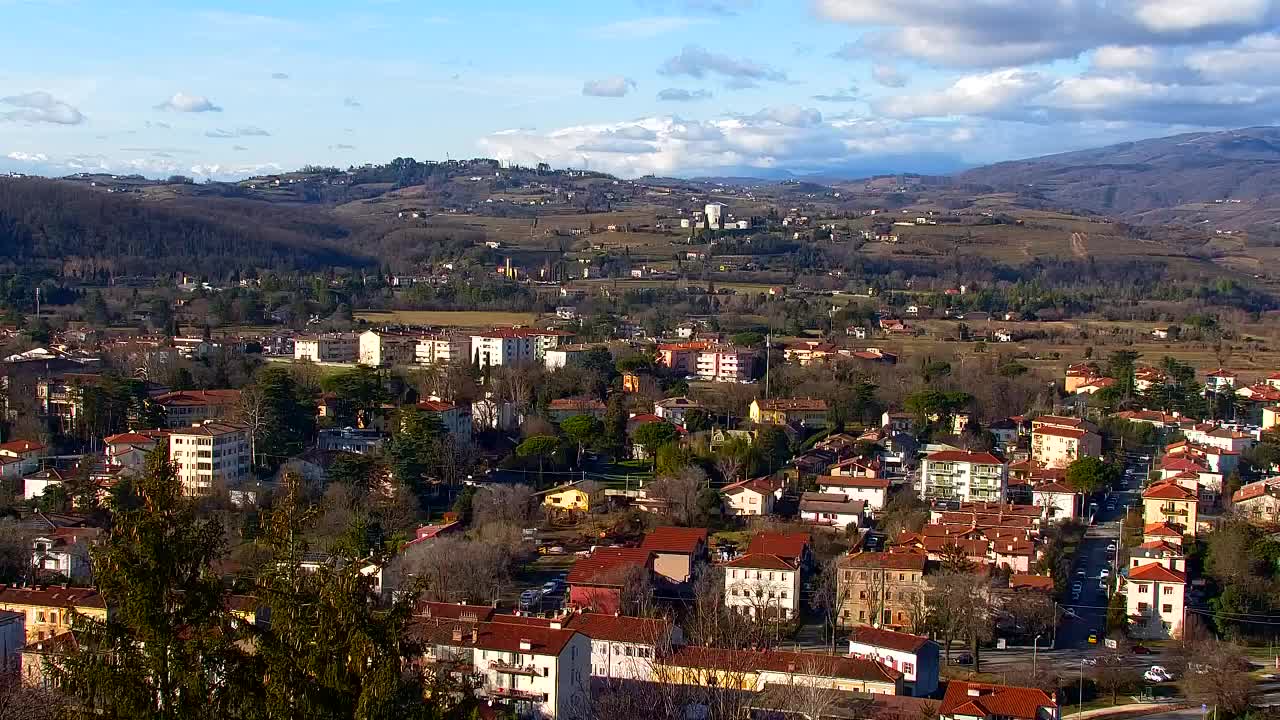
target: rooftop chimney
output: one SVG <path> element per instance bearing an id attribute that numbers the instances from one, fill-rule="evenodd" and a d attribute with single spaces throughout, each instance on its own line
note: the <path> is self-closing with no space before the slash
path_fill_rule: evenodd
<path id="1" fill-rule="evenodd" d="M 525 651 L 532 650 L 532 646 L 533 644 L 531 640 L 522 638 L 519 642 L 519 646 L 520 650 Z"/>
<path id="2" fill-rule="evenodd" d="M 452 638 L 454 642 L 461 642 L 463 638 L 463 631 L 461 627 L 454 627 L 452 633 Z"/>
<path id="3" fill-rule="evenodd" d="M 471 630 L 471 643 L 478 643 L 478 626 L 473 626 Z"/>

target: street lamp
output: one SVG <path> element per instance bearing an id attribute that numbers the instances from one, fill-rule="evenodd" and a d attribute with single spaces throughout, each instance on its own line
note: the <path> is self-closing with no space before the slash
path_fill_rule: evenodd
<path id="1" fill-rule="evenodd" d="M 1079 683 L 1077 710 L 1078 714 L 1082 710 L 1083 694 L 1083 669 L 1085 665 L 1085 661 L 1082 657 L 1080 660 Z"/>
<path id="2" fill-rule="evenodd" d="M 1038 641 L 1042 634 L 1036 634 L 1033 639 L 1033 664 L 1032 671 L 1033 683 L 1036 674 L 1038 647 Z"/>

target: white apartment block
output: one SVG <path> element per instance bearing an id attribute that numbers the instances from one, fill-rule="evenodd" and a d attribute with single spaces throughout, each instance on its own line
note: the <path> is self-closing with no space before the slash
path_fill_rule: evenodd
<path id="1" fill-rule="evenodd" d="M 526 332 L 518 329 L 497 329 L 481 334 L 470 336 L 470 352 L 472 360 L 481 367 L 492 367 L 508 365 L 518 365 L 533 362 L 535 358 L 533 338 Z"/>
<path id="2" fill-rule="evenodd" d="M 1159 562 L 1152 562 L 1128 569 L 1126 580 L 1127 613 L 1130 620 L 1129 632 L 1134 637 L 1142 639 L 1172 639 L 1180 636 L 1184 617 L 1185 593 L 1187 578 L 1185 572 L 1171 569 Z"/>
<path id="3" fill-rule="evenodd" d="M 170 459 L 174 464 L 185 494 L 189 496 L 202 496 L 210 494 L 216 485 L 234 488 L 249 478 L 251 465 L 250 434 L 246 426 L 232 423 L 210 421 L 201 425 L 172 430 L 169 437 Z"/>
<path id="4" fill-rule="evenodd" d="M 943 500 L 1003 502 L 1007 488 L 1008 464 L 991 453 L 980 453 L 964 451 L 939 451 L 926 456 L 922 465 L 917 489 L 921 498 L 927 501 Z"/>
<path id="5" fill-rule="evenodd" d="M 795 616 L 800 606 L 801 574 L 799 567 L 790 561 L 775 555 L 758 553 L 745 555 L 725 564 L 725 606 L 732 610 L 755 618 L 776 619 L 789 619 Z"/>
<path id="6" fill-rule="evenodd" d="M 359 364 L 375 367 L 386 367 L 398 365 L 407 365 L 413 362 L 415 358 L 417 339 L 412 336 L 381 331 L 369 330 L 359 335 Z"/>
<path id="7" fill-rule="evenodd" d="M 705 349 L 697 352 L 694 371 L 701 379 L 718 382 L 740 382 L 751 378 L 756 354 L 750 349 L 727 346 L 719 346 Z"/>
<path id="8" fill-rule="evenodd" d="M 414 354 L 414 361 L 419 364 L 430 365 L 447 365 L 457 362 L 471 362 L 471 345 L 469 337 L 457 335 L 440 335 L 418 338 Z"/>
<path id="9" fill-rule="evenodd" d="M 356 336 L 342 333 L 335 333 L 299 338 L 294 342 L 294 359 L 315 362 L 349 363 L 357 360 L 359 353 L 359 343 Z"/>
<path id="10" fill-rule="evenodd" d="M 653 661 L 667 652 L 672 646 L 681 644 L 682 636 L 679 628 L 662 619 L 632 617 L 608 614 L 582 613 L 569 616 L 566 627 L 588 636 L 591 642 L 591 673 L 593 677 L 617 680 L 654 681 Z"/>

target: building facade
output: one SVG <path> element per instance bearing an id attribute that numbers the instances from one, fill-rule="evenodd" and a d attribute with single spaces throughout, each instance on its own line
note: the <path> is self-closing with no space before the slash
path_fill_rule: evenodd
<path id="1" fill-rule="evenodd" d="M 249 478 L 251 467 L 249 427 L 240 424 L 209 421 L 197 426 L 173 430 L 169 437 L 170 456 L 186 496 L 204 496 L 212 493 L 215 487 L 235 488 Z"/>
<path id="2" fill-rule="evenodd" d="M 298 338 L 294 345 L 294 360 L 331 363 L 351 363 L 356 361 L 359 355 L 359 341 L 355 335 L 343 333 L 334 333 Z"/>
<path id="3" fill-rule="evenodd" d="M 924 574 L 927 558 L 924 554 L 909 553 L 862 552 L 840 558 L 837 579 L 838 595 L 840 599 L 839 622 L 841 626 L 849 627 L 866 625 L 901 631 L 915 630 L 924 619 L 924 594 L 927 589 Z"/>
<path id="4" fill-rule="evenodd" d="M 920 473 L 920 480 L 917 487 L 921 499 L 928 501 L 978 501 L 999 502 L 1004 500 L 1008 479 L 1008 463 L 990 453 L 948 450 L 933 453 L 925 457 Z"/>

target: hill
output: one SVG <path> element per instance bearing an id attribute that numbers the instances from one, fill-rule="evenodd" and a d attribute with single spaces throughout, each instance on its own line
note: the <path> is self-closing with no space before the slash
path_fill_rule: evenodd
<path id="1" fill-rule="evenodd" d="M 1255 127 L 1228 131 L 1192 133 L 990 165 L 956 175 L 957 182 L 977 190 L 1006 190 L 1030 199 L 1039 199 L 1061 208 L 1087 210 L 1145 224 L 1207 225 L 1211 229 L 1248 230 L 1270 234 L 1268 227 L 1280 218 L 1280 127 Z"/>

